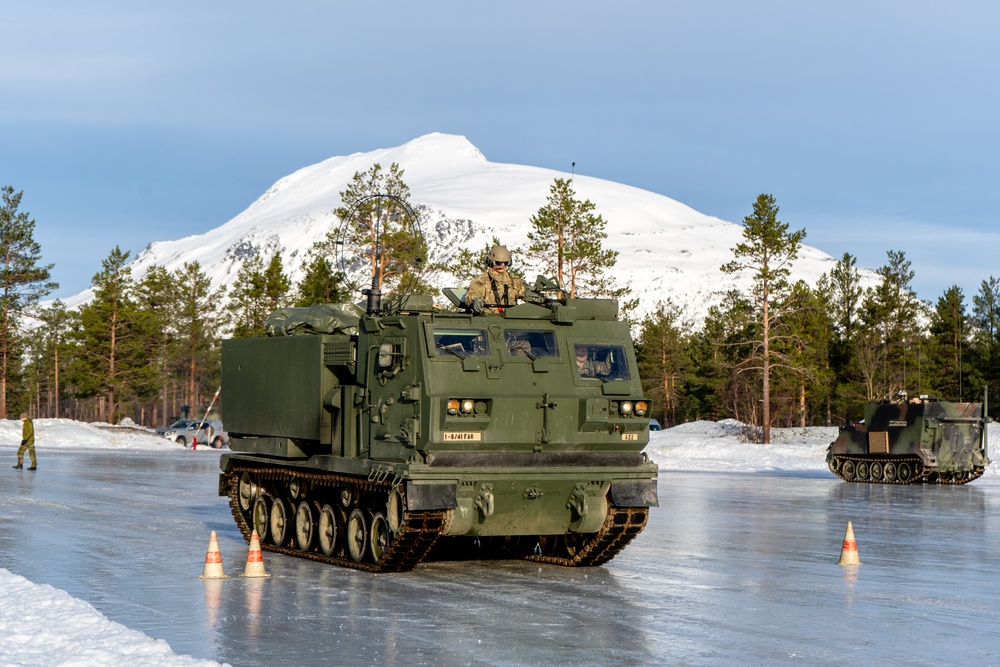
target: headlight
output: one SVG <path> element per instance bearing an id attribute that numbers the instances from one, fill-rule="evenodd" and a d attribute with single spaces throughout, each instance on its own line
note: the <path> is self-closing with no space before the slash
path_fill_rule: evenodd
<path id="1" fill-rule="evenodd" d="M 472 412 L 475 406 L 475 402 L 470 399 L 466 399 L 461 402 L 461 413 L 468 414 Z"/>
<path id="2" fill-rule="evenodd" d="M 447 407 L 447 412 L 452 415 L 457 414 L 459 409 L 459 401 L 456 399 L 449 399 Z"/>
<path id="3" fill-rule="evenodd" d="M 623 401 L 619 407 L 620 413 L 623 415 L 630 415 L 632 412 L 633 406 L 632 402 L 628 401 Z"/>
<path id="4" fill-rule="evenodd" d="M 648 407 L 646 401 L 637 401 L 634 408 L 635 410 L 635 414 L 639 416 L 643 416 L 646 412 Z"/>

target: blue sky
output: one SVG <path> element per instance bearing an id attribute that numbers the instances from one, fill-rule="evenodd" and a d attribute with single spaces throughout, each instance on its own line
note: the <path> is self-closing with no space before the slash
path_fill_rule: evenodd
<path id="1" fill-rule="evenodd" d="M 155 3 L 5 0 L 0 24 L 0 183 L 25 192 L 22 206 L 36 221 L 36 235 L 65 297 L 86 288 L 115 243 L 135 254 L 149 243 L 208 231 L 239 213 L 278 178 L 325 158 L 398 145 L 432 131 L 464 135 L 491 160 L 575 171 L 659 192 L 708 214 L 739 223 L 762 191 L 776 196 L 784 223 L 807 230 L 806 242 L 837 257 L 849 251 L 868 269 L 885 264 L 887 250 L 903 250 L 912 262 L 918 296 L 931 302 L 956 283 L 970 301 L 983 279 L 1000 273 L 994 262 L 1000 201 L 1000 90 L 998 86 L 1000 3 L 985 1 L 881 1 L 828 3 L 724 0 L 691 2 L 481 2 L 177 1 Z"/>

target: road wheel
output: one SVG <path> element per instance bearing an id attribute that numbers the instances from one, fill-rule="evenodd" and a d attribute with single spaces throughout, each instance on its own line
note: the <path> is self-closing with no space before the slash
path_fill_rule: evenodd
<path id="1" fill-rule="evenodd" d="M 175 442 L 183 447 L 187 448 L 187 441 L 185 437 L 183 436 L 178 436 Z"/>
<path id="2" fill-rule="evenodd" d="M 370 519 L 369 540 L 370 552 L 374 562 L 378 563 L 389 544 L 389 527 L 385 516 L 380 512 L 372 515 Z"/>
<path id="3" fill-rule="evenodd" d="M 295 528 L 296 542 L 300 551 L 308 551 L 312 548 L 316 535 L 316 527 L 314 511 L 311 505 L 308 501 L 301 501 L 297 508 L 295 518 Z"/>
<path id="4" fill-rule="evenodd" d="M 332 556 L 335 554 L 340 537 L 341 530 L 334 508 L 328 504 L 322 507 L 319 514 L 318 525 L 318 535 L 319 547 L 322 553 L 327 556 Z"/>
<path id="5" fill-rule="evenodd" d="M 239 478 L 238 493 L 239 503 L 240 507 L 244 512 L 249 511 L 253 504 L 258 492 L 257 486 L 253 481 L 248 472 L 243 472 Z"/>
<path id="6" fill-rule="evenodd" d="M 367 530 L 366 523 L 363 511 L 359 508 L 355 508 L 350 514 L 347 522 L 346 535 L 347 547 L 350 557 L 356 562 L 361 562 L 365 554 L 367 538 Z"/>
<path id="7" fill-rule="evenodd" d="M 883 475 L 883 465 L 879 462 L 873 462 L 870 467 L 870 475 L 872 480 L 877 482 L 882 481 Z"/>
<path id="8" fill-rule="evenodd" d="M 269 533 L 269 510 L 268 499 L 264 497 L 258 497 L 254 504 L 253 515 L 253 529 L 257 532 L 259 541 L 265 541 Z"/>
<path id="9" fill-rule="evenodd" d="M 911 468 L 909 463 L 903 462 L 898 465 L 897 470 L 897 478 L 900 482 L 905 483 L 909 482 L 911 475 Z"/>
<path id="10" fill-rule="evenodd" d="M 286 501 L 280 498 L 275 498 L 272 504 L 270 520 L 269 525 L 271 533 L 271 539 L 274 544 L 281 547 L 285 542 L 288 535 L 289 517 L 288 505 Z"/>
<path id="11" fill-rule="evenodd" d="M 846 481 L 853 481 L 855 478 L 856 467 L 854 461 L 847 460 L 842 463 L 841 469 L 841 473 L 843 477 Z"/>
<path id="12" fill-rule="evenodd" d="M 398 533 L 402 525 L 404 514 L 404 503 L 402 495 L 399 489 L 393 489 L 390 493 L 388 498 L 386 510 L 386 518 L 389 529 L 394 535 Z"/>
<path id="13" fill-rule="evenodd" d="M 895 482 L 897 473 L 895 464 L 891 462 L 884 463 L 883 472 L 884 478 L 889 482 Z"/>

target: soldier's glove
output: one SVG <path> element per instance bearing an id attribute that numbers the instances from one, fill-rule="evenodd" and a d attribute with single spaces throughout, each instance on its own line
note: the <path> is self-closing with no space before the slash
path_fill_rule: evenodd
<path id="1" fill-rule="evenodd" d="M 26 439 L 22 439 L 20 445 L 21 443 L 21 447 L 22 446 L 26 445 L 27 441 Z"/>
<path id="2" fill-rule="evenodd" d="M 475 298 L 472 303 L 472 310 L 474 314 L 479 315 L 483 314 L 485 311 L 485 304 L 482 298 Z"/>

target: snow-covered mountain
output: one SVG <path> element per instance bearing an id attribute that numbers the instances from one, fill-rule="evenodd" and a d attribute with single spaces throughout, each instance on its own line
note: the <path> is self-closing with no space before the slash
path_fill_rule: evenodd
<path id="1" fill-rule="evenodd" d="M 341 204 L 340 195 L 356 172 L 368 170 L 372 164 L 399 164 L 411 193 L 411 204 L 425 212 L 420 224 L 430 246 L 430 261 L 446 264 L 462 248 L 481 249 L 494 235 L 510 247 L 526 245 L 530 217 L 545 203 L 555 178 L 570 178 L 568 173 L 521 165 L 492 163 L 463 136 L 433 133 L 396 147 L 332 158 L 301 169 L 275 183 L 243 212 L 212 231 L 172 241 L 153 242 L 131 263 L 134 278 L 139 278 L 154 264 L 174 271 L 187 262 L 198 261 L 215 286 L 232 282 L 244 259 L 261 252 L 266 260 L 280 249 L 285 269 L 295 283 L 302 277 L 301 264 L 312 245 L 340 224 L 332 211 Z M 619 252 L 614 278 L 640 298 L 639 314 L 650 312 L 667 296 L 684 309 L 686 316 L 699 323 L 710 305 L 719 301 L 723 292 L 746 282 L 748 277 L 721 273 L 719 266 L 732 259 L 731 249 L 742 240 L 742 226 L 698 212 L 668 197 L 606 180 L 576 175 L 572 184 L 579 200 L 589 199 L 607 222 L 606 247 Z M 812 284 L 832 267 L 836 260 L 816 249 L 804 246 L 792 274 Z M 453 275 L 431 275 L 431 283 L 441 287 L 458 285 Z M 71 307 L 90 299 L 89 290 L 64 301 Z M 515 257 L 531 280 L 539 271 L 526 266 L 524 258 Z"/>

